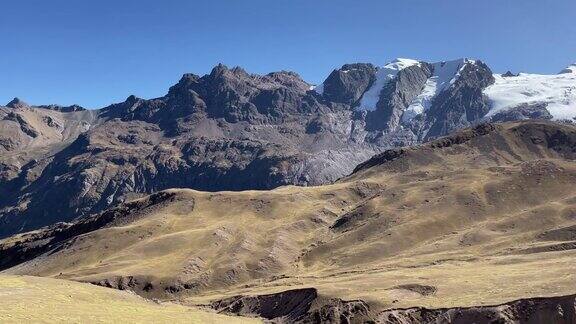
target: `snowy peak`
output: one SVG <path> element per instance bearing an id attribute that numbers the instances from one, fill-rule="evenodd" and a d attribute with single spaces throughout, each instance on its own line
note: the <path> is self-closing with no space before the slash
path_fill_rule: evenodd
<path id="1" fill-rule="evenodd" d="M 433 69 L 432 76 L 427 81 L 422 91 L 407 108 L 402 117 L 402 122 L 408 122 L 416 116 L 424 112 L 430 108 L 433 99 L 441 92 L 449 86 L 453 84 L 458 77 L 461 70 L 468 62 L 465 58 L 457 60 L 433 63 L 431 64 Z"/>
<path id="2" fill-rule="evenodd" d="M 373 123 L 374 129 L 394 129 L 398 126 L 409 127 L 425 120 L 439 120 L 447 116 L 437 116 L 439 112 L 456 111 L 464 123 L 475 118 L 498 119 L 502 114 L 518 116 L 530 116 L 536 108 L 540 115 L 559 120 L 576 120 L 576 63 L 569 66 L 556 75 L 544 75 L 521 73 L 493 74 L 489 67 L 481 61 L 466 58 L 432 63 L 406 58 L 399 58 L 379 67 L 366 63 L 347 64 L 333 71 L 321 85 L 306 88 L 314 91 L 327 101 L 349 105 L 353 109 L 367 112 L 368 123 Z M 474 102 L 475 106 L 461 113 L 458 107 L 463 105 L 464 97 L 467 103 Z M 444 103 L 452 98 L 456 98 L 454 103 Z M 470 96 L 475 98 L 470 102 Z"/>
<path id="3" fill-rule="evenodd" d="M 442 81 L 441 85 L 443 85 L 442 89 L 448 85 L 454 83 L 456 79 L 460 76 L 460 72 L 462 71 L 464 67 L 468 65 L 472 65 L 477 64 L 475 60 L 465 58 L 449 61 L 437 62 L 432 64 L 434 70 L 432 78 L 435 78 Z"/>
<path id="4" fill-rule="evenodd" d="M 472 65 L 477 64 L 475 60 L 464 58 L 455 60 L 432 63 L 432 76 L 428 78 L 422 91 L 410 104 L 406 109 L 402 117 L 402 122 L 407 123 L 408 122 L 418 115 L 423 113 L 431 107 L 433 99 L 456 82 L 464 68 L 468 65 Z"/>
<path id="5" fill-rule="evenodd" d="M 393 71 L 399 71 L 411 66 L 420 64 L 422 63 L 416 60 L 405 58 L 397 58 L 384 66 L 382 69 Z"/>
<path id="6" fill-rule="evenodd" d="M 376 111 L 376 106 L 380 98 L 381 92 L 385 85 L 396 77 L 400 71 L 412 66 L 421 66 L 426 63 L 432 68 L 432 74 L 420 94 L 414 101 L 404 119 L 409 119 L 419 114 L 428 109 L 433 98 L 456 81 L 460 75 L 460 73 L 465 66 L 472 64 L 476 64 L 476 61 L 464 58 L 449 61 L 445 61 L 433 63 L 427 63 L 411 59 L 399 58 L 378 69 L 376 80 L 370 89 L 363 94 L 358 110 Z"/>
<path id="7" fill-rule="evenodd" d="M 522 73 L 516 76 L 508 77 L 503 77 L 499 75 L 494 76 L 496 81 L 493 85 L 485 89 L 484 94 L 491 100 L 491 109 L 487 116 L 488 117 L 494 116 L 498 114 L 510 112 L 513 110 L 539 107 L 538 109 L 545 113 L 555 120 L 571 120 L 576 119 L 576 65 L 571 65 L 559 74 L 555 75 L 546 75 Z"/>
<path id="8" fill-rule="evenodd" d="M 429 78 L 429 83 L 433 83 L 437 94 L 451 85 L 460 77 L 460 73 L 467 65 L 476 63 L 476 61 L 467 59 L 462 59 L 433 63 L 433 75 Z"/>
<path id="9" fill-rule="evenodd" d="M 360 101 L 358 109 L 363 110 L 372 111 L 376 110 L 376 106 L 380 98 L 380 95 L 384 87 L 389 81 L 393 80 L 400 71 L 412 66 L 420 65 L 422 63 L 416 60 L 402 58 L 398 58 L 378 69 L 376 75 L 376 79 L 371 87 L 365 92 Z"/>
<path id="10" fill-rule="evenodd" d="M 331 97 L 332 100 L 336 99 L 332 93 L 334 89 L 327 90 L 327 88 L 335 88 L 334 83 L 359 83 L 362 92 L 353 97 L 354 101 L 361 99 L 359 108 L 365 110 L 375 110 L 381 92 L 383 87 L 398 74 L 398 72 L 408 67 L 421 64 L 419 61 L 405 58 L 398 58 L 383 66 L 375 68 L 372 64 L 364 63 L 346 64 L 339 69 L 332 72 L 323 83 L 312 87 L 310 89 L 321 95 Z M 353 79 L 353 82 L 343 79 Z M 343 88 L 340 84 L 338 88 Z"/>
<path id="11" fill-rule="evenodd" d="M 449 61 L 445 61 L 433 63 L 427 63 L 411 59 L 398 58 L 379 69 L 377 74 L 375 83 L 363 96 L 358 109 L 372 111 L 376 109 L 376 104 L 378 103 L 380 94 L 384 86 L 398 75 L 398 72 L 412 66 L 420 66 L 423 64 L 427 64 L 432 67 L 433 73 L 423 90 L 421 94 L 415 101 L 414 106 L 411 107 L 412 111 L 407 114 L 405 118 L 410 118 L 422 112 L 427 109 L 432 99 L 442 91 L 454 83 L 460 75 L 460 73 L 465 66 L 472 64 L 476 64 L 475 60 L 464 58 Z"/>
<path id="12" fill-rule="evenodd" d="M 558 73 L 561 74 L 576 74 L 576 63 L 570 65 Z"/>

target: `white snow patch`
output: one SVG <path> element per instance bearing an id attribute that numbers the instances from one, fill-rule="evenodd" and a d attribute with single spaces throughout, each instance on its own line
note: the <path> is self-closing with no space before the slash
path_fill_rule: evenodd
<path id="1" fill-rule="evenodd" d="M 399 71 L 408 67 L 411 66 L 420 64 L 420 62 L 415 60 L 409 59 L 399 58 L 378 69 L 375 82 L 363 95 L 360 101 L 359 110 L 365 110 L 372 111 L 376 109 L 376 105 L 380 98 L 380 94 L 385 85 L 397 75 Z"/>
<path id="2" fill-rule="evenodd" d="M 490 98 L 492 107 L 487 116 L 490 116 L 502 111 L 515 107 L 521 104 L 547 103 L 547 109 L 556 120 L 569 119 L 576 118 L 576 73 L 566 73 L 555 75 L 521 74 L 515 77 L 503 77 L 499 75 L 494 75 L 496 82 L 483 91 Z"/>
<path id="3" fill-rule="evenodd" d="M 311 90 L 313 90 L 318 93 L 318 94 L 323 95 L 324 89 L 324 85 L 322 82 L 321 84 L 314 86 L 311 87 Z"/>
<path id="4" fill-rule="evenodd" d="M 402 122 L 407 122 L 411 120 L 416 116 L 426 111 L 430 108 L 432 101 L 436 96 L 455 82 L 460 75 L 460 73 L 467 64 L 475 64 L 475 60 L 461 59 L 450 61 L 433 63 L 433 74 L 427 81 L 422 91 L 405 110 L 402 116 Z"/>

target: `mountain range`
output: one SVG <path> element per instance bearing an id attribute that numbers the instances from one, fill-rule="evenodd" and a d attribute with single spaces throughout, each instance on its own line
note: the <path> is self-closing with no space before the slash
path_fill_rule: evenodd
<path id="1" fill-rule="evenodd" d="M 558 120 L 571 123 L 576 115 L 576 75 L 572 65 L 557 75 L 513 74 L 495 75 L 486 64 L 478 60 L 462 59 L 444 62 L 430 63 L 407 59 L 398 59 L 382 67 L 361 63 L 347 64 L 333 71 L 322 84 L 314 86 L 302 80 L 296 73 L 283 71 L 260 75 L 250 74 L 238 67 L 230 69 L 220 64 L 207 75 L 185 74 L 163 97 L 147 100 L 129 96 L 125 101 L 99 109 L 88 110 L 76 105 L 66 107 L 57 105 L 31 106 L 16 98 L 0 110 L 0 237 L 100 212 L 116 204 L 169 188 L 190 188 L 204 191 L 267 189 L 289 184 L 305 186 L 325 184 L 347 175 L 360 163 L 387 149 L 421 143 L 479 123 L 534 119 Z"/>

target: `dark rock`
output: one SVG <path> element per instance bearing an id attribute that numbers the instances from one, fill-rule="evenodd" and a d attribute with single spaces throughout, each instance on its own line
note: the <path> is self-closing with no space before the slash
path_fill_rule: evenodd
<path id="1" fill-rule="evenodd" d="M 395 131 L 400 123 L 400 118 L 404 111 L 418 94 L 420 94 L 428 78 L 432 75 L 433 70 L 430 64 L 422 63 L 419 65 L 413 65 L 398 72 L 397 77 L 387 83 L 381 91 L 380 98 L 376 106 L 376 110 L 368 112 L 366 119 L 366 125 L 368 130 L 383 130 L 387 132 Z"/>
<path id="2" fill-rule="evenodd" d="M 551 120 L 552 116 L 547 109 L 547 104 L 543 103 L 535 103 L 531 104 L 523 104 L 519 106 L 508 109 L 495 114 L 488 119 L 494 122 L 502 122 L 532 119 Z"/>
<path id="3" fill-rule="evenodd" d="M 8 103 L 7 102 L 6 107 L 18 109 L 16 108 L 29 108 L 30 106 L 25 102 L 16 97 Z"/>
<path id="4" fill-rule="evenodd" d="M 390 149 L 383 152 L 374 156 L 368 160 L 358 165 L 352 172 L 355 173 L 365 169 L 392 161 L 406 154 L 407 150 L 404 148 L 396 148 L 394 149 Z"/>
<path id="5" fill-rule="evenodd" d="M 237 296 L 213 302 L 210 306 L 220 312 L 241 315 L 254 315 L 268 319 L 283 319 L 291 322 L 295 322 L 305 316 L 309 310 L 313 302 L 318 296 L 316 289 L 312 288 L 304 288 L 302 289 L 290 290 L 274 294 L 254 296 Z"/>
<path id="6" fill-rule="evenodd" d="M 515 74 L 510 71 L 508 71 L 500 76 L 505 77 L 515 77 L 519 75 L 517 74 Z"/>
<path id="7" fill-rule="evenodd" d="M 11 112 L 5 116 L 3 120 L 8 120 L 13 121 L 19 124 L 21 131 L 27 135 L 33 138 L 37 137 L 39 135 L 38 131 L 23 118 L 23 116 L 19 114 L 14 112 Z"/>
<path id="8" fill-rule="evenodd" d="M 360 63 L 343 65 L 340 69 L 334 70 L 323 83 L 323 96 L 330 101 L 352 105 L 356 103 L 375 80 L 377 70 L 372 64 Z"/>
<path id="9" fill-rule="evenodd" d="M 449 323 L 458 324 L 477 323 L 479 324 L 498 323 L 563 324 L 576 323 L 576 295 L 569 296 L 550 297 L 523 299 L 499 305 L 489 306 L 481 306 L 462 308 L 429 309 L 423 308 L 394 309 L 385 311 L 379 314 L 376 319 L 378 323 Z"/>
<path id="10" fill-rule="evenodd" d="M 363 301 L 358 300 L 350 301 L 344 301 L 340 299 L 331 299 L 325 303 L 325 304 L 310 311 L 297 322 L 302 323 L 363 323 L 375 323 L 372 319 L 373 315 L 371 314 L 369 305 Z"/>
<path id="11" fill-rule="evenodd" d="M 460 72 L 460 77 L 456 79 L 452 85 L 440 93 L 434 100 L 425 119 L 425 130 L 421 136 L 426 140 L 445 135 L 453 132 L 458 129 L 468 127 L 486 115 L 490 108 L 488 100 L 482 93 L 483 89 L 494 83 L 494 78 L 489 68 L 482 61 L 478 61 L 466 64 Z"/>
<path id="12" fill-rule="evenodd" d="M 222 313 L 250 316 L 258 316 L 276 323 L 385 323 L 389 324 L 406 323 L 452 323 L 456 324 L 473 323 L 526 323 L 543 324 L 554 323 L 563 324 L 574 323 L 576 319 L 576 295 L 522 299 L 498 305 L 489 306 L 460 307 L 436 309 L 429 309 L 420 307 L 400 309 L 390 309 L 377 313 L 371 311 L 369 305 L 362 300 L 344 301 L 340 299 L 327 299 L 319 298 L 315 288 L 303 288 L 274 294 L 254 296 L 238 296 L 214 302 L 210 306 Z M 430 292 L 429 287 L 425 292 Z"/>
<path id="13" fill-rule="evenodd" d="M 74 105 L 67 106 L 55 105 L 41 105 L 36 107 L 38 108 L 47 109 L 62 112 L 64 113 L 73 112 L 85 111 L 86 109 L 83 107 L 74 104 Z"/>

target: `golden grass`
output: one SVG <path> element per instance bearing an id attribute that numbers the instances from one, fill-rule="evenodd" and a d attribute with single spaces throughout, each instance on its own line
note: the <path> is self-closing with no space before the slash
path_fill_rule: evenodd
<path id="1" fill-rule="evenodd" d="M 226 316 L 179 305 L 167 303 L 159 304 L 146 300 L 132 293 L 104 288 L 88 284 L 54 279 L 23 276 L 0 276 L 0 322 L 5 323 L 114 323 L 253 323 L 261 321 L 254 319 Z"/>

